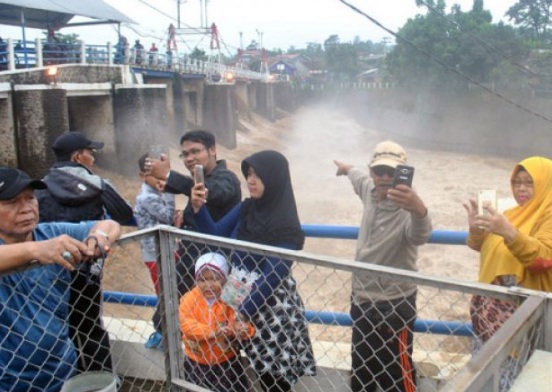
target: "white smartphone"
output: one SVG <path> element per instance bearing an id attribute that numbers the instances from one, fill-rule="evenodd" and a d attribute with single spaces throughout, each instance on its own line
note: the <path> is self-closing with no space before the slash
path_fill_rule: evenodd
<path id="1" fill-rule="evenodd" d="M 490 206 L 495 210 L 497 210 L 497 199 L 496 190 L 480 190 L 478 193 L 477 203 L 478 205 L 478 215 L 483 215 L 489 212 L 483 208 L 486 206 Z"/>
<path id="2" fill-rule="evenodd" d="M 204 173 L 203 166 L 199 164 L 196 164 L 194 168 L 194 178 L 195 184 L 202 183 L 204 184 L 205 179 L 204 178 Z"/>

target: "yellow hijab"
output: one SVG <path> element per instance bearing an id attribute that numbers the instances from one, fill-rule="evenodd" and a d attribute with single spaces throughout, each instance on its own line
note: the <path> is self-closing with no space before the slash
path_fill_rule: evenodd
<path id="1" fill-rule="evenodd" d="M 515 166 L 511 176 L 511 182 L 520 169 L 524 168 L 532 178 L 534 185 L 534 196 L 522 206 L 517 206 L 504 212 L 505 217 L 522 233 L 530 235 L 535 225 L 541 218 L 546 210 L 552 206 L 552 160 L 542 157 L 531 157 L 522 161 Z M 508 275 L 515 275 L 518 283 L 524 278 L 524 269 L 522 265 L 510 252 L 504 243 L 504 238 L 490 233 L 485 239 L 481 247 L 480 282 L 491 283 L 497 276 Z"/>

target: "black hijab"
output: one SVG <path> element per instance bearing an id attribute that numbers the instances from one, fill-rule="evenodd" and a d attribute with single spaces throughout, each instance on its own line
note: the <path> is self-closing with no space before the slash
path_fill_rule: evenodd
<path id="1" fill-rule="evenodd" d="M 277 246 L 283 244 L 292 244 L 295 250 L 302 249 L 304 242 L 304 234 L 301 228 L 291 182 L 288 162 L 284 156 L 278 152 L 270 150 L 266 150 L 254 154 L 242 161 L 241 170 L 247 180 L 248 168 L 252 167 L 257 175 L 262 181 L 265 188 L 261 199 L 246 198 L 242 203 L 240 215 L 240 226 L 237 233 L 237 239 L 269 245 Z"/>

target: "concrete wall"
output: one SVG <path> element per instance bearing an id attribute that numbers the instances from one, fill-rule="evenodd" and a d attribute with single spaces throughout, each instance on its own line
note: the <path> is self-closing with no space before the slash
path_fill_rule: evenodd
<path id="1" fill-rule="evenodd" d="M 228 148 L 235 148 L 236 144 L 236 135 L 235 131 L 236 115 L 234 90 L 233 85 L 205 85 L 204 119 L 203 123 L 206 129 L 210 130 L 215 134 L 217 142 Z"/>
<path id="2" fill-rule="evenodd" d="M 151 150 L 152 145 L 167 144 L 172 140 L 172 135 L 168 132 L 167 119 L 167 109 L 165 85 L 116 85 L 114 95 L 115 143 L 117 152 L 118 168 L 121 173 L 132 175 L 136 173 L 136 163 L 140 155 Z"/>
<path id="3" fill-rule="evenodd" d="M 122 74 L 123 70 L 122 66 L 91 65 L 66 64 L 68 65 L 57 65 L 58 72 L 55 78 L 57 83 L 100 83 L 105 82 L 118 83 L 122 83 L 123 79 Z M 48 67 L 43 67 L 30 70 L 20 70 L 4 72 L 0 73 L 0 82 L 11 82 L 15 84 L 49 84 L 54 80 L 46 74 Z"/>
<path id="4" fill-rule="evenodd" d="M 68 98 L 69 129 L 73 131 L 81 131 L 88 135 L 89 139 L 101 141 L 105 143 L 102 153 L 97 155 L 97 164 L 106 165 L 105 158 L 116 155 L 116 145 L 114 123 L 114 114 L 111 93 L 110 95 L 90 96 L 77 96 Z"/>
<path id="5" fill-rule="evenodd" d="M 42 177 L 55 159 L 51 146 L 53 139 L 59 134 L 69 130 L 69 120 L 66 90 L 40 85 L 19 85 L 14 87 L 14 100 L 17 128 L 17 140 L 16 145 L 19 152 L 19 168 L 27 172 L 33 177 Z"/>
<path id="6" fill-rule="evenodd" d="M 275 111 L 276 107 L 274 95 L 274 84 L 266 83 L 257 83 L 256 95 L 257 109 L 256 111 L 269 120 L 274 121 L 276 118 L 276 113 Z"/>
<path id="7" fill-rule="evenodd" d="M 177 74 L 174 86 L 174 109 L 176 130 L 178 137 L 192 129 L 203 128 L 204 114 L 205 90 L 205 85 L 203 80 L 193 79 L 184 79 Z"/>
<path id="8" fill-rule="evenodd" d="M 18 164 L 15 132 L 15 127 L 13 115 L 13 105 L 12 101 L 13 97 L 13 92 L 9 83 L 0 83 L 0 156 L 1 158 L 0 165 L 15 166 Z"/>
<path id="9" fill-rule="evenodd" d="M 128 70 L 121 66 L 89 65 L 57 65 L 58 73 L 54 78 L 45 74 L 48 68 L 0 72 L 0 140 L 1 144 L 0 165 L 18 166 L 34 176 L 42 176 L 55 160 L 51 145 L 56 136 L 69 130 L 81 130 L 94 139 L 104 141 L 106 145 L 96 162 L 101 166 L 110 167 L 124 173 L 135 174 L 135 162 L 138 156 L 155 146 L 167 151 L 169 145 L 187 131 L 198 128 L 212 130 L 221 144 L 228 148 L 236 147 L 236 125 L 238 112 L 247 113 L 254 109 L 271 120 L 275 119 L 275 98 L 272 84 L 257 82 L 238 82 L 234 85 L 222 84 L 206 84 L 201 74 L 196 77 L 176 74 L 172 77 L 146 78 L 147 84 L 118 84 L 131 79 L 127 74 Z"/>

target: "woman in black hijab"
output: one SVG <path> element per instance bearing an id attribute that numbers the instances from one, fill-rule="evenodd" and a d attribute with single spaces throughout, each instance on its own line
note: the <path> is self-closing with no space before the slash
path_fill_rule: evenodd
<path id="1" fill-rule="evenodd" d="M 302 301 L 298 294 L 295 281 L 291 274 L 292 261 L 239 251 L 232 255 L 232 272 L 255 282 L 250 294 L 239 307 L 238 311 L 255 325 L 257 332 L 245 349 L 252 366 L 258 373 L 263 391 L 289 391 L 301 376 L 316 374 L 315 363 Z M 213 222 L 206 208 L 202 208 L 208 191 L 200 184 L 196 185 L 192 193 L 192 201 L 199 229 L 203 232 L 273 246 L 296 250 L 302 249 L 304 242 L 304 234 L 301 229 L 291 182 L 288 163 L 283 155 L 276 151 L 266 150 L 254 154 L 242 161 L 241 170 L 247 180 L 250 196 L 217 222 Z"/>

